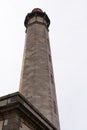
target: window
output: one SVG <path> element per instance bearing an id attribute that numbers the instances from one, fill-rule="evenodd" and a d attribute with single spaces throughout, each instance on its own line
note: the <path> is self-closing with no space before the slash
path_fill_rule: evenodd
<path id="1" fill-rule="evenodd" d="M 49 53 L 49 60 L 51 63 L 51 55 Z"/>
<path id="2" fill-rule="evenodd" d="M 55 115 L 56 113 L 57 109 L 56 111 L 56 105 L 55 101 L 53 101 L 54 109 Z"/>
<path id="3" fill-rule="evenodd" d="M 54 84 L 53 75 L 51 73 L 51 83 Z"/>
<path id="4" fill-rule="evenodd" d="M 2 130 L 3 126 L 3 121 L 0 121 L 0 130 Z"/>

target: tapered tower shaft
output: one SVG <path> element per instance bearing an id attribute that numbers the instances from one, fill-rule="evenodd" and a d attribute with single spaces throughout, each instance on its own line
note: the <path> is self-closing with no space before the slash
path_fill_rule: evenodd
<path id="1" fill-rule="evenodd" d="M 50 48 L 49 40 L 48 29 L 50 22 L 50 21 L 47 15 L 40 9 L 34 9 L 31 13 L 27 14 L 26 18 L 24 23 L 26 28 L 26 36 L 24 53 L 22 70 L 20 86 L 20 91 L 27 99 L 28 100 L 50 121 L 59 129 L 59 121 L 58 117 L 57 104 L 55 90 L 54 78 L 53 73 Z"/>

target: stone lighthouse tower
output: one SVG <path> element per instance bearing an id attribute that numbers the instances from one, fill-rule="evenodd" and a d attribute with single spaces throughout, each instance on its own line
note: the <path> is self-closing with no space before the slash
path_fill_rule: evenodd
<path id="1" fill-rule="evenodd" d="M 51 56 L 49 39 L 48 30 L 50 23 L 50 21 L 46 13 L 44 12 L 40 9 L 36 8 L 31 13 L 27 14 L 26 18 L 24 23 L 26 28 L 26 36 L 24 52 L 22 69 L 20 85 L 20 89 L 19 92 L 17 92 L 7 95 L 0 97 L 0 130 L 60 130 L 58 113 L 56 97 L 54 80 L 52 64 Z"/>
<path id="2" fill-rule="evenodd" d="M 51 56 L 50 47 L 48 30 L 50 23 L 50 21 L 46 13 L 41 10 L 42 9 L 34 8 L 31 13 L 27 14 L 24 24 L 26 28 L 26 36 L 24 52 L 22 69 L 20 85 L 20 91 L 28 101 L 36 107 L 39 111 L 41 113 L 56 127 L 59 129 L 59 123 L 57 105 L 55 89 L 55 86 L 53 72 Z"/>

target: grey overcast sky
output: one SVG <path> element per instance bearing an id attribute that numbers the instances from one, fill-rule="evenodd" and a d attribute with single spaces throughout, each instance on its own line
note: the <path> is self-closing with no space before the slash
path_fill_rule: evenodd
<path id="1" fill-rule="evenodd" d="M 17 91 L 18 91 L 20 79 L 20 75 L 22 63 L 22 58 L 24 46 L 25 36 L 24 19 L 27 13 L 30 12 L 33 8 L 38 7 L 40 8 L 47 13 L 51 21 L 51 24 L 49 29 L 51 50 L 52 52 L 52 56 L 54 71 L 55 81 L 57 93 L 59 113 L 60 120 L 61 130 L 87 130 L 87 0 L 0 0 L 0 96 L 11 93 Z"/>

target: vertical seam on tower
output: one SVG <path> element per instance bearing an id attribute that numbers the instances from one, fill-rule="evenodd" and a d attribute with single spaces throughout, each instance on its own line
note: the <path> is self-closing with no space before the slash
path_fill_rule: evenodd
<path id="1" fill-rule="evenodd" d="M 51 99 L 49 101 L 51 104 L 51 119 L 53 122 L 53 117 L 52 106 L 52 92 L 51 87 L 51 83 L 50 81 L 49 88 L 49 94 L 51 97 Z M 48 64 L 49 77 L 49 82 L 50 80 L 50 75 L 49 64 L 49 60 L 47 60 Z M 47 50 L 48 48 L 48 45 L 47 44 L 51 44 L 47 41 L 47 37 L 46 39 L 46 40 L 47 45 L 46 43 L 47 46 Z M 48 50 L 47 51 L 47 59 L 49 59 L 48 56 Z M 49 45 L 49 46 L 50 46 L 51 45 Z"/>

